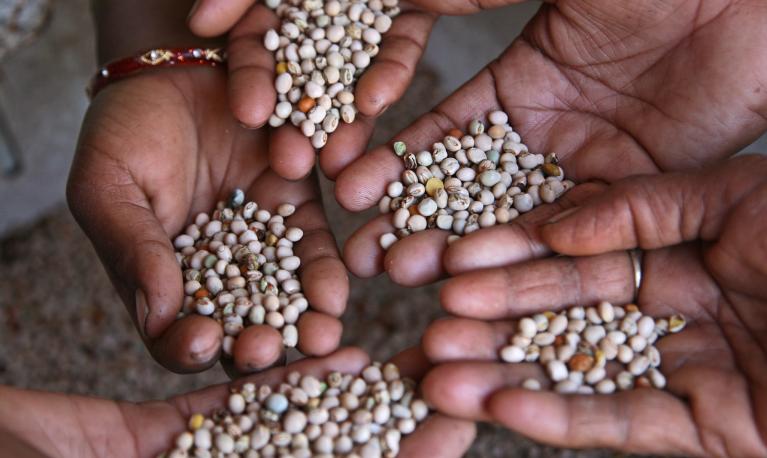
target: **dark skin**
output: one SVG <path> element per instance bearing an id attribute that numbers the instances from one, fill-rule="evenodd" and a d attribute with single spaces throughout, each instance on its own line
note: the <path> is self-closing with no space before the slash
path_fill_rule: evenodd
<path id="1" fill-rule="evenodd" d="M 432 324 L 422 340 L 427 355 L 439 366 L 426 377 L 423 387 L 428 400 L 444 413 L 462 418 L 497 422 L 542 442 L 565 447 L 606 447 L 630 452 L 695 456 L 764 456 L 767 452 L 767 344 L 764 331 L 767 320 L 767 246 L 763 232 L 767 229 L 767 159 L 758 155 L 732 159 L 698 171 L 650 176 L 625 180 L 538 228 L 542 241 L 563 257 L 536 260 L 464 273 L 448 281 L 441 293 L 443 307 L 455 316 Z M 516 318 L 546 310 L 556 310 L 574 304 L 592 304 L 604 299 L 619 305 L 635 301 L 643 312 L 659 318 L 682 313 L 689 323 L 684 331 L 660 339 L 656 345 L 662 354 L 662 370 L 668 379 L 667 391 L 642 389 L 610 395 L 566 396 L 548 392 L 532 392 L 518 388 L 525 378 L 534 377 L 549 385 L 538 364 L 500 364 L 497 353 L 513 333 Z M 634 300 L 633 269 L 625 249 L 644 249 L 643 281 L 638 297 Z"/>
<path id="2" fill-rule="evenodd" d="M 195 413 L 207 413 L 223 407 L 229 389 L 229 385 L 219 385 L 160 401 L 137 403 L 121 402 L 80 396 L 21 390 L 0 386 L 0 437 L 3 441 L 2 456 L 33 458 L 48 456 L 80 458 L 118 455 L 122 457 L 154 457 L 170 448 L 178 434 L 184 431 L 189 417 Z M 400 457 L 422 457 L 426 450 L 439 452 L 441 456 L 458 458 L 470 445 L 474 436 L 473 422 L 452 419 L 436 414 L 420 425 L 416 432 L 402 440 Z M 291 370 L 322 377 L 332 370 L 356 374 L 370 362 L 367 355 L 359 349 L 347 348 L 321 359 L 300 361 L 283 368 L 278 368 L 234 382 L 231 386 L 238 386 L 246 382 L 252 382 L 258 385 L 278 385 Z M 396 361 L 408 375 L 418 376 L 422 373 L 420 352 L 414 350 L 401 355 L 407 362 Z"/>
<path id="3" fill-rule="evenodd" d="M 767 29 L 761 26 L 767 19 L 767 5 L 758 1 L 685 0 L 632 2 L 564 0 L 546 2 L 512 45 L 469 82 L 398 135 L 413 152 L 431 148 L 431 144 L 453 127 L 465 128 L 470 120 L 500 108 L 510 114 L 510 123 L 534 152 L 556 152 L 567 175 L 577 182 L 596 180 L 611 182 L 632 175 L 685 169 L 722 159 L 755 140 L 767 126 L 767 57 L 756 44 L 767 39 Z M 381 234 L 392 231 L 389 214 L 377 217 L 358 230 L 348 241 L 343 252 L 347 267 L 357 276 L 372 277 L 386 270 L 393 281 L 410 287 L 426 284 L 451 274 L 547 255 L 550 251 L 534 236 L 528 246 L 517 242 L 528 239 L 532 225 L 577 202 L 592 189 L 572 193 L 557 206 L 542 207 L 518 219 L 516 223 L 473 233 L 447 248 L 447 232 L 432 229 L 403 239 L 384 253 L 378 241 Z M 390 182 L 399 178 L 403 162 L 392 153 L 390 145 L 382 145 L 350 164 L 337 179 L 336 196 L 343 207 L 356 212 L 375 206 Z M 441 13 L 465 14 L 509 2 L 455 1 L 418 3 L 436 6 Z M 499 253 L 494 247 L 499 239 L 517 248 Z"/>
<path id="4" fill-rule="evenodd" d="M 409 85 L 426 44 L 429 34 L 437 16 L 426 8 L 422 8 L 414 2 L 401 2 L 403 13 L 394 19 L 392 27 L 383 38 L 379 53 L 358 82 L 355 91 L 355 104 L 360 111 L 354 124 L 342 124 L 329 138 L 326 146 L 317 155 L 309 140 L 296 128 L 289 124 L 277 129 L 270 145 L 270 165 L 279 175 L 293 180 L 308 175 L 317 160 L 325 175 L 333 179 L 348 165 L 365 151 L 374 128 L 375 119 L 402 96 Z M 189 17 L 189 28 L 200 36 L 211 37 L 228 32 L 230 105 L 236 118 L 246 126 L 259 127 L 265 124 L 274 110 L 277 95 L 274 88 L 275 62 L 272 53 L 263 47 L 263 35 L 271 28 L 279 29 L 279 20 L 275 13 L 261 2 L 253 0 L 200 0 Z"/>
<path id="5" fill-rule="evenodd" d="M 348 296 L 348 277 L 325 218 L 315 177 L 293 182 L 278 177 L 268 165 L 270 132 L 242 128 L 233 117 L 222 95 L 226 92 L 226 75 L 221 68 L 179 68 L 148 71 L 109 85 L 95 97 L 85 118 L 66 193 L 72 212 L 93 243 L 148 348 L 158 362 L 176 372 L 202 371 L 219 361 L 223 329 L 212 320 L 198 315 L 175 320 L 183 301 L 182 278 L 171 241 L 200 212 L 209 212 L 236 187 L 244 189 L 246 196 L 272 212 L 283 201 L 296 205 L 297 212 L 286 221 L 288 225 L 303 228 L 305 235 L 294 251 L 303 259 L 299 274 L 311 308 L 298 322 L 300 336 L 299 349 L 306 355 L 327 355 L 339 346 L 342 326 L 338 318 L 344 310 Z M 96 9 L 101 60 L 108 60 L 155 46 L 201 45 L 210 47 L 216 43 L 202 43 L 185 29 L 184 18 L 190 4 L 173 0 L 133 4 L 129 9 L 122 2 L 99 2 Z M 234 358 L 226 360 L 231 373 L 248 373 L 267 368 L 283 358 L 283 343 L 279 332 L 267 326 L 251 326 L 240 335 L 234 348 Z M 139 14 L 143 10 L 151 13 L 152 21 L 145 23 Z M 132 37 L 133 52 L 126 47 L 126 37 Z"/>

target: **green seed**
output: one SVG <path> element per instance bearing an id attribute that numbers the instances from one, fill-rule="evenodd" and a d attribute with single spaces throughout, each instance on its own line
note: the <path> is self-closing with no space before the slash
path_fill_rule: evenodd
<path id="1" fill-rule="evenodd" d="M 498 151 L 494 150 L 490 150 L 486 152 L 487 159 L 494 163 L 494 164 L 498 164 L 500 158 L 500 154 Z"/>
<path id="2" fill-rule="evenodd" d="M 396 155 L 402 157 L 407 152 L 407 148 L 406 144 L 402 141 L 398 141 L 393 144 L 393 147 Z"/>

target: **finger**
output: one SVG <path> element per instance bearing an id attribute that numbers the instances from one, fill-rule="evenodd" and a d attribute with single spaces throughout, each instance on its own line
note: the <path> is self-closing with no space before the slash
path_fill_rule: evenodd
<path id="1" fill-rule="evenodd" d="M 488 362 L 456 362 L 438 365 L 427 374 L 421 385 L 422 392 L 427 403 L 437 409 L 440 413 L 453 417 L 475 421 L 490 421 L 492 417 L 486 408 L 486 402 L 493 393 L 500 389 L 511 386 L 520 386 L 525 379 L 530 378 L 545 379 L 542 369 L 537 363 L 511 364 Z"/>
<path id="2" fill-rule="evenodd" d="M 345 309 L 349 295 L 349 278 L 345 267 L 340 257 L 333 235 L 329 230 L 321 202 L 317 200 L 312 200 L 298 207 L 295 214 L 288 218 L 287 222 L 292 226 L 300 227 L 304 232 L 303 238 L 295 245 L 294 253 L 301 259 L 302 265 L 299 271 L 304 294 L 313 309 L 339 318 Z"/>
<path id="3" fill-rule="evenodd" d="M 175 257 L 175 252 L 168 235 L 157 218 L 146 196 L 125 170 L 112 171 L 113 165 L 104 166 L 96 161 L 83 160 L 91 167 L 73 167 L 68 185 L 67 196 L 72 213 L 92 242 L 142 336 L 149 340 L 159 337 L 175 319 L 182 306 L 183 292 L 182 274 Z M 91 176 L 90 171 L 102 167 L 99 174 Z M 119 186 L 113 184 L 119 182 L 129 183 Z M 105 177 L 112 182 L 102 182 Z M 83 155 L 91 154 L 82 150 Z"/>
<path id="4" fill-rule="evenodd" d="M 272 172 L 268 172 L 260 176 L 246 194 L 254 197 L 261 207 L 274 212 L 279 204 L 287 203 L 296 206 L 296 212 L 285 220 L 287 226 L 300 228 L 304 232 L 302 239 L 293 246 L 294 254 L 301 259 L 301 265 L 298 271 L 304 293 L 313 309 L 335 316 L 340 316 L 344 311 L 349 295 L 349 283 L 346 269 L 341 260 L 333 235 L 330 233 L 322 205 L 318 198 L 319 191 L 314 177 L 299 181 L 289 181 Z"/>
<path id="5" fill-rule="evenodd" d="M 300 351 L 307 356 L 324 356 L 334 351 L 339 347 L 342 335 L 342 323 L 337 319 L 324 314 L 309 311 L 302 314 L 298 322 L 299 343 L 298 346 Z"/>
<path id="6" fill-rule="evenodd" d="M 252 325 L 243 329 L 237 337 L 232 350 L 232 354 L 234 362 L 234 368 L 241 374 L 247 374 L 263 370 L 268 368 L 275 364 L 283 355 L 284 349 L 283 339 L 281 333 L 276 329 L 267 325 Z"/>
<path id="7" fill-rule="evenodd" d="M 322 205 L 318 198 L 319 191 L 314 177 L 301 181 L 289 181 L 271 172 L 263 174 L 250 189 L 248 195 L 253 196 L 261 203 L 260 207 L 275 211 L 278 205 L 288 203 L 296 207 L 295 213 L 288 217 L 285 222 L 287 226 L 301 228 L 304 237 L 293 246 L 293 253 L 301 259 L 301 265 L 298 271 L 304 293 L 313 309 L 339 317 L 344 311 L 349 295 L 348 275 L 340 257 L 333 235 L 330 233 Z"/>
<path id="8" fill-rule="evenodd" d="M 191 10 L 187 21 L 190 28 L 194 34 L 204 37 L 211 37 L 220 35 L 225 33 L 232 28 L 254 2 L 256 0 L 197 0 Z"/>
<path id="9" fill-rule="evenodd" d="M 439 280 L 444 272 L 442 266 L 443 262 L 442 257 L 443 252 L 447 245 L 447 237 L 451 234 L 442 230 L 435 229 L 419 232 L 406 237 L 393 245 L 386 254 L 384 264 L 385 269 L 393 281 L 398 284 L 411 287 L 420 286 Z"/>
<path id="10" fill-rule="evenodd" d="M 380 244 L 380 237 L 395 230 L 391 224 L 391 214 L 383 214 L 370 221 L 357 231 L 348 239 L 344 248 L 344 259 L 349 270 L 355 275 L 362 278 L 369 278 L 386 271 L 395 283 L 407 286 L 420 286 L 436 281 L 443 276 L 442 256 L 449 233 L 441 230 L 429 230 L 416 233 L 398 241 L 385 252 Z"/>
<path id="11" fill-rule="evenodd" d="M 495 95 L 494 82 L 489 70 L 485 69 L 476 76 L 468 83 L 442 102 L 436 108 L 422 116 L 412 125 L 394 137 L 404 141 L 410 151 L 432 150 L 431 146 L 434 142 L 441 141 L 449 130 L 466 125 L 471 119 L 500 107 Z M 380 146 L 353 162 L 339 175 L 336 185 L 336 196 L 340 205 L 351 211 L 360 211 L 375 205 L 384 194 L 387 183 L 397 180 L 404 169 L 402 159 L 395 155 L 389 144 Z"/>
<path id="12" fill-rule="evenodd" d="M 171 371 L 179 373 L 187 373 L 200 372 L 212 366 L 217 362 L 220 352 L 223 333 L 221 326 L 212 319 L 198 315 L 190 315 L 171 324 L 158 338 L 147 343 L 149 351 L 158 362 Z"/>
<path id="13" fill-rule="evenodd" d="M 273 173 L 265 173 L 249 190 L 248 195 L 258 196 L 263 208 L 274 210 L 280 203 L 290 203 L 296 207 L 295 213 L 286 219 L 287 226 L 301 228 L 304 232 L 302 239 L 294 245 L 294 254 L 300 258 L 302 263 L 298 271 L 304 293 L 310 305 L 310 309 L 322 313 L 304 312 L 298 322 L 299 348 L 305 355 L 325 355 L 335 350 L 340 342 L 342 327 L 340 321 L 332 317 L 339 317 L 345 309 L 349 294 L 348 274 L 341 260 L 332 235 L 329 231 L 321 204 L 317 199 L 318 190 L 314 178 L 298 182 L 285 180 Z"/>
<path id="14" fill-rule="evenodd" d="M 609 448 L 641 453 L 668 453 L 695 456 L 703 455 L 704 451 L 700 446 L 693 418 L 684 403 L 669 393 L 653 389 L 642 389 L 610 395 L 578 396 L 565 396 L 549 392 L 539 392 L 513 388 L 495 393 L 488 401 L 488 409 L 493 418 L 509 428 L 538 441 L 557 446 L 573 448 Z"/>
<path id="15" fill-rule="evenodd" d="M 375 148 L 365 155 L 361 156 L 347 166 L 337 177 L 335 191 L 336 198 L 340 205 L 349 211 L 358 212 L 375 206 L 384 194 L 385 188 L 388 183 L 398 180 L 404 168 L 402 160 L 396 156 L 389 145 L 384 145 Z"/>
<path id="16" fill-rule="evenodd" d="M 268 30 L 279 27 L 279 20 L 273 12 L 263 5 L 259 4 L 246 13 L 243 18 L 231 32 L 227 46 L 229 85 L 229 103 L 235 118 L 245 125 L 254 128 L 263 126 L 274 111 L 277 95 L 274 87 L 275 69 L 274 55 L 263 46 L 263 37 Z M 252 3 L 254 0 L 239 0 L 239 3 Z"/>
<path id="17" fill-rule="evenodd" d="M 767 171 L 767 162 L 759 156 L 736 158 L 698 172 L 678 173 L 644 177 L 627 180 L 613 187 L 609 192 L 565 214 L 560 215 L 541 229 L 542 238 L 557 252 L 573 255 L 584 255 L 636 247 L 649 249 L 672 245 L 695 239 L 711 240 L 718 235 L 731 207 L 759 186 L 761 178 Z"/>
<path id="18" fill-rule="evenodd" d="M 498 322 L 491 322 L 449 317 L 436 321 L 429 326 L 424 333 L 422 340 L 423 352 L 433 364 L 458 360 L 491 361 L 497 360 L 500 349 L 508 343 L 509 338 L 514 332 L 514 324 L 508 321 Z"/>
<path id="19" fill-rule="evenodd" d="M 436 456 L 445 457 L 460 457 L 470 446 L 476 434 L 475 425 L 470 421 L 449 418 L 442 415 L 432 413 L 424 422 L 420 424 L 413 434 L 402 440 L 399 456 L 406 457 Z M 390 361 L 398 367 L 402 376 L 418 381 L 422 379 L 431 367 L 431 365 L 421 347 L 417 346 L 406 349 L 394 356 Z"/>
<path id="20" fill-rule="evenodd" d="M 500 225 L 477 231 L 460 238 L 448 247 L 444 255 L 445 270 L 453 276 L 466 272 L 494 267 L 499 267 L 541 257 L 549 254 L 550 250 L 540 237 L 538 227 L 561 212 L 574 207 L 605 190 L 605 186 L 594 183 L 585 183 L 574 188 L 566 193 L 554 203 L 537 207 L 533 211 L 521 215 L 510 224 Z"/>
<path id="21" fill-rule="evenodd" d="M 448 312 L 456 315 L 488 320 L 521 316 L 532 313 L 560 308 L 569 304 L 588 304 L 603 300 L 620 304 L 630 302 L 634 296 L 633 265 L 627 252 L 621 251 L 598 256 L 574 258 L 560 257 L 534 261 L 510 266 L 465 274 L 448 281 L 441 292 L 441 303 Z"/>
<path id="22" fill-rule="evenodd" d="M 420 346 L 416 346 L 405 349 L 394 356 L 389 360 L 398 367 L 402 375 L 417 381 L 421 380 L 431 367 L 431 364 Z"/>
<path id="23" fill-rule="evenodd" d="M 360 79 L 355 90 L 355 104 L 362 114 L 369 116 L 378 116 L 389 106 L 401 98 L 411 81 L 415 72 L 416 66 L 423 53 L 433 25 L 437 18 L 435 14 L 413 10 L 402 14 L 394 20 L 391 28 L 383 37 L 379 52 L 373 62 Z"/>
<path id="24" fill-rule="evenodd" d="M 451 418 L 438 414 L 432 414 L 423 423 L 419 424 L 415 432 L 403 439 L 398 456 L 405 458 L 416 458 L 428 456 L 435 456 L 447 458 L 462 457 L 472 444 L 476 435 L 476 428 L 474 422 Z"/>
<path id="25" fill-rule="evenodd" d="M 328 142 L 319 154 L 319 163 L 324 174 L 331 180 L 335 180 L 341 172 L 351 163 L 364 154 L 374 130 L 375 124 L 375 119 L 362 115 L 358 115 L 353 124 L 340 123 L 336 131 L 328 135 Z"/>
<path id="26" fill-rule="evenodd" d="M 349 270 L 354 275 L 361 278 L 371 278 L 383 272 L 385 252 L 381 247 L 379 240 L 382 235 L 393 231 L 390 215 L 380 215 L 367 223 L 353 234 L 346 242 L 343 251 L 343 257 L 345 264 Z"/>
<path id="27" fill-rule="evenodd" d="M 751 381 L 727 363 L 712 361 L 711 352 L 697 350 L 702 358 L 698 364 L 685 363 L 679 370 L 675 370 L 668 378 L 669 382 L 668 390 L 679 398 L 687 400 L 692 415 L 697 421 L 697 429 L 707 431 L 702 437 L 702 446 L 713 456 L 759 456 L 765 454 L 765 447 L 759 427 L 759 421 L 742 413 L 752 411 L 758 400 L 754 398 L 762 396 L 759 390 L 748 387 Z M 727 399 L 727 402 L 711 402 L 712 399 Z M 737 437 L 732 435 L 732 431 L 738 431 Z M 691 348 L 690 353 L 694 354 L 697 349 Z"/>
<path id="28" fill-rule="evenodd" d="M 587 184 L 574 189 L 570 198 L 562 197 L 562 203 L 544 206 L 519 217 L 513 224 L 484 229 L 468 235 L 448 247 L 446 242 L 449 232 L 438 230 L 429 230 L 416 233 L 400 240 L 386 251 L 380 248 L 380 235 L 393 231 L 390 214 L 381 215 L 361 228 L 351 236 L 344 251 L 347 265 L 354 274 L 365 278 L 373 276 L 385 270 L 395 283 L 406 286 L 420 286 L 434 282 L 445 276 L 445 266 L 453 266 L 456 274 L 466 270 L 477 270 L 486 266 L 502 265 L 542 256 L 550 252 L 538 239 L 537 224 L 548 219 L 562 208 L 584 199 L 602 190 L 603 186 L 595 184 Z M 461 246 L 455 250 L 454 245 Z M 451 253 L 450 259 L 445 257 Z"/>
<path id="29" fill-rule="evenodd" d="M 271 168 L 280 176 L 290 180 L 299 180 L 304 178 L 311 173 L 313 167 L 316 159 L 316 153 L 309 139 L 304 136 L 302 132 L 292 125 L 287 124 L 274 130 L 270 138 L 269 161 Z"/>

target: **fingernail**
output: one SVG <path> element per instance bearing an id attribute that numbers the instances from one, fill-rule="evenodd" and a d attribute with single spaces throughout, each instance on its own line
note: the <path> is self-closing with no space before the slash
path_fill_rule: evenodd
<path id="1" fill-rule="evenodd" d="M 264 126 L 263 125 L 263 124 L 259 126 L 254 126 L 248 125 L 240 121 L 238 121 L 239 125 L 243 128 L 249 130 L 257 130 Z"/>
<path id="2" fill-rule="evenodd" d="M 212 359 L 219 353 L 220 345 L 216 342 L 211 346 L 201 351 L 194 351 L 190 352 L 191 359 L 197 362 L 204 363 L 208 362 Z"/>
<path id="3" fill-rule="evenodd" d="M 139 331 L 144 338 L 148 337 L 147 336 L 146 327 L 146 321 L 149 313 L 149 309 L 145 293 L 141 289 L 137 289 L 135 295 L 135 302 L 136 310 L 137 324 Z"/>
<path id="4" fill-rule="evenodd" d="M 390 107 L 390 105 L 383 105 L 385 106 L 381 107 L 376 115 L 376 116 L 380 116 L 387 111 Z"/>
<path id="5" fill-rule="evenodd" d="M 201 1 L 202 0 L 196 0 L 191 9 L 188 15 L 187 20 L 188 21 L 193 17 L 200 5 Z"/>
<path id="6" fill-rule="evenodd" d="M 560 221 L 576 212 L 580 207 L 576 206 L 571 208 L 570 208 L 557 214 L 548 220 L 545 224 L 553 224 Z"/>

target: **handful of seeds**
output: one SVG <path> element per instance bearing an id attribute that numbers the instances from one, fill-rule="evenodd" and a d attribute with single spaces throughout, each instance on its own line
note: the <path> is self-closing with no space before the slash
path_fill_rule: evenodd
<path id="1" fill-rule="evenodd" d="M 228 399 L 227 409 L 214 413 L 209 419 L 198 413 L 189 418 L 189 430 L 177 436 L 174 449 L 167 454 L 167 458 L 196 457 L 259 457 L 288 456 L 296 458 L 343 456 L 364 458 L 397 457 L 401 438 L 415 431 L 417 424 L 428 416 L 429 410 L 425 402 L 415 397 L 415 381 L 400 377 L 399 369 L 393 364 L 374 363 L 362 371 L 360 376 L 335 372 L 329 374 L 324 381 L 292 371 L 277 389 L 246 383 L 238 390 L 233 390 Z"/>
<path id="2" fill-rule="evenodd" d="M 609 394 L 617 390 L 627 390 L 637 387 L 654 387 L 661 390 L 666 384 L 665 376 L 660 372 L 661 354 L 654 345 L 658 338 L 681 331 L 686 323 L 684 317 L 679 315 L 658 319 L 643 314 L 636 305 L 631 304 L 617 308 L 605 300 L 595 307 L 574 307 L 559 313 L 547 312 L 520 319 L 518 323 L 518 331 L 500 352 L 501 359 L 509 363 L 538 362 L 545 367 L 546 373 L 553 384 L 553 391 L 565 394 Z M 612 361 L 623 364 L 623 369 L 612 378 L 608 374 L 607 363 Z M 542 389 L 540 382 L 534 378 L 523 381 L 523 387 L 534 390 Z"/>
<path id="3" fill-rule="evenodd" d="M 255 202 L 244 203 L 244 192 L 236 189 L 228 204 L 220 201 L 212 215 L 200 213 L 181 235 L 175 238 L 176 257 L 183 271 L 185 299 L 179 318 L 194 313 L 210 317 L 222 324 L 225 335 L 223 342 L 224 355 L 231 356 L 235 339 L 245 326 L 266 324 L 280 331 L 285 347 L 296 347 L 299 338 L 296 323 L 299 317 L 309 306 L 302 292 L 301 284 L 296 273 L 302 261 L 293 252 L 293 244 L 302 240 L 303 232 L 300 228 L 285 226 L 285 219 L 296 211 L 292 204 L 280 204 L 275 215 L 264 209 L 260 209 Z"/>
<path id="4" fill-rule="evenodd" d="M 266 4 L 275 10 L 281 21 L 280 31 L 271 29 L 264 35 L 264 47 L 275 53 L 276 69 L 275 89 L 278 95 L 277 105 L 268 123 L 273 127 L 278 127 L 289 121 L 311 139 L 312 145 L 318 149 L 324 147 L 330 134 L 336 130 L 340 120 L 351 124 L 355 119 L 357 111 L 355 103 L 355 83 L 378 53 L 382 37 L 391 27 L 393 18 L 399 14 L 398 0 L 267 0 Z"/>
<path id="5" fill-rule="evenodd" d="M 392 221 L 396 232 L 383 234 L 378 241 L 385 250 L 397 241 L 413 233 L 432 228 L 437 228 L 454 232 L 448 239 L 450 243 L 462 235 L 497 224 L 505 224 L 540 204 L 553 202 L 575 184 L 567 180 L 555 154 L 532 154 L 509 124 L 509 116 L 500 110 L 488 114 L 489 129 L 482 120 L 471 121 L 466 134 L 454 128 L 441 142 L 433 143 L 431 151 L 409 152 L 406 145 L 400 141 L 393 143 L 394 152 L 403 159 L 406 169 L 399 180 L 388 184 L 386 195 L 378 202 L 381 213 L 393 212 Z"/>

